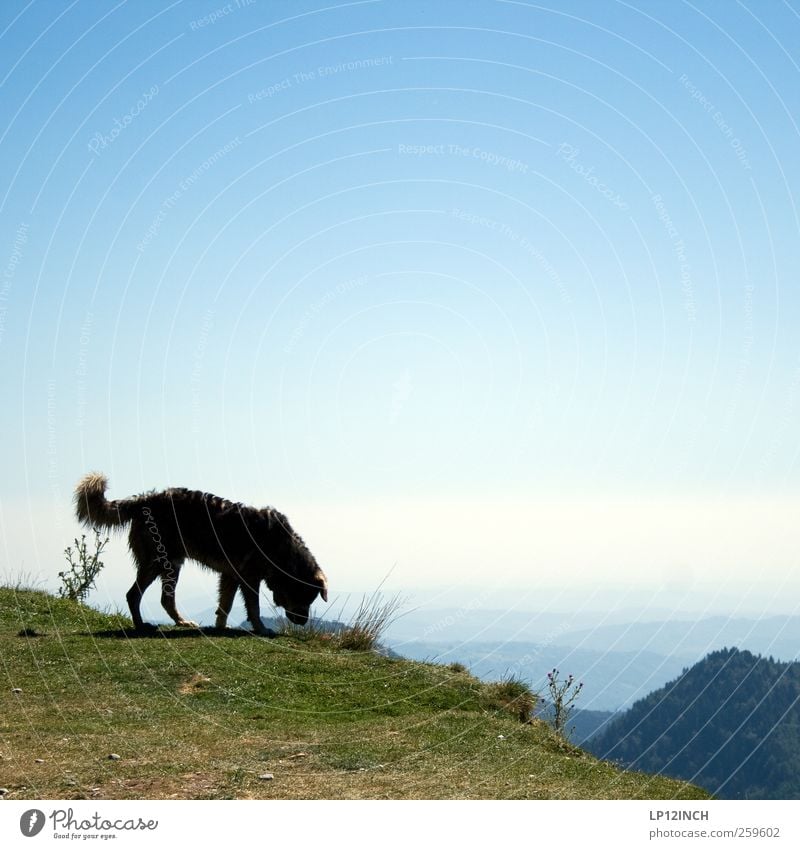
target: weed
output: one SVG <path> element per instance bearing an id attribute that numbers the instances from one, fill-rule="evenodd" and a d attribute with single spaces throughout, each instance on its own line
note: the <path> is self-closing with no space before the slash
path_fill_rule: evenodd
<path id="1" fill-rule="evenodd" d="M 58 573 L 63 585 L 59 589 L 59 597 L 84 603 L 96 579 L 104 564 L 99 558 L 109 540 L 107 536 L 104 540 L 98 528 L 93 528 L 94 536 L 94 553 L 89 552 L 85 534 L 80 540 L 74 539 L 75 549 L 70 546 L 63 551 L 68 564 L 69 569 Z"/>
<path id="2" fill-rule="evenodd" d="M 553 710 L 553 728 L 561 734 L 565 731 L 567 722 L 575 701 L 583 688 L 583 682 L 575 683 L 574 677 L 571 673 L 565 681 L 559 680 L 559 671 L 555 667 L 547 676 L 549 692 Z"/>

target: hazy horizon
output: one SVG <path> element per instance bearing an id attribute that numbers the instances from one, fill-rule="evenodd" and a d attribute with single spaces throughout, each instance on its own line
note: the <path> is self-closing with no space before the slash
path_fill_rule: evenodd
<path id="1" fill-rule="evenodd" d="M 800 611 L 800 584 L 794 553 L 800 550 L 800 528 L 791 522 L 800 505 L 736 499 L 673 499 L 649 504 L 627 500 L 566 500 L 543 504 L 520 501 L 485 504 L 462 499 L 442 504 L 428 500 L 396 502 L 390 499 L 370 508 L 365 521 L 363 504 L 323 505 L 316 503 L 281 505 L 331 577 L 331 595 L 372 593 L 382 584 L 384 593 L 403 593 L 429 606 L 491 609 L 493 603 L 511 609 L 573 611 L 578 605 L 588 610 L 631 608 L 700 612 L 709 615 L 792 613 Z M 4 576 L 29 573 L 52 590 L 58 586 L 57 572 L 64 568 L 63 550 L 76 534 L 87 533 L 72 517 L 71 502 L 56 511 L 40 509 L 48 518 L 41 528 L 36 523 L 37 511 L 4 511 L 3 520 L 15 529 L 5 534 Z M 121 602 L 134 578 L 125 531 L 112 533 L 96 598 L 103 604 Z M 206 570 L 188 561 L 181 574 L 180 596 L 207 595 L 211 606 L 216 578 Z M 317 614 L 324 614 L 325 606 L 317 603 Z M 502 528 L 502 543 L 498 543 L 497 528 Z M 109 497 L 123 494 L 112 488 Z"/>

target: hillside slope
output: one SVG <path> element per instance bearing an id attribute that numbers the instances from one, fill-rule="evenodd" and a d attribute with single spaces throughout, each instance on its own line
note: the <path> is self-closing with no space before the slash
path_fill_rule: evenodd
<path id="1" fill-rule="evenodd" d="M 703 790 L 681 782 L 619 770 L 564 742 L 539 720 L 525 725 L 502 705 L 502 689 L 447 667 L 334 648 L 330 639 L 296 636 L 267 640 L 232 631 L 221 634 L 174 628 L 139 639 L 127 630 L 130 622 L 35 591 L 0 589 L 0 653 L 3 683 L 0 701 L 0 781 L 9 798 L 706 798 Z"/>
<path id="2" fill-rule="evenodd" d="M 800 664 L 778 662 L 731 648 L 712 653 L 686 671 L 679 678 L 635 704 L 584 745 L 599 756 L 609 758 L 626 766 L 695 781 L 722 798 L 800 799 Z"/>

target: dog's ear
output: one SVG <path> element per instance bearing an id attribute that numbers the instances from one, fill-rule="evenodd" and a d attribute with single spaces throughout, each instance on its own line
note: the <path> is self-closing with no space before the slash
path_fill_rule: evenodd
<path id="1" fill-rule="evenodd" d="M 327 603 L 328 599 L 328 589 L 326 576 L 322 570 L 318 567 L 315 573 L 315 581 L 320 587 L 320 594 L 323 601 Z"/>

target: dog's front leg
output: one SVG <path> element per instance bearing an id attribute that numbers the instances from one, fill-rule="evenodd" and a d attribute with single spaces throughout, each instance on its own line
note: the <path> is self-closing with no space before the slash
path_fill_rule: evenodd
<path id="1" fill-rule="evenodd" d="M 241 589 L 248 619 L 255 633 L 262 636 L 270 636 L 271 632 L 263 625 L 260 618 L 259 589 L 260 580 L 251 576 L 243 577 L 241 585 Z"/>

